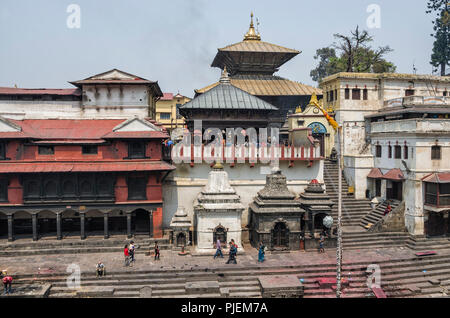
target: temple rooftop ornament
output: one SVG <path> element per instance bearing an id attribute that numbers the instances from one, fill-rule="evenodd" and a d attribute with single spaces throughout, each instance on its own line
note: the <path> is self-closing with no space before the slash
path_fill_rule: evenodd
<path id="1" fill-rule="evenodd" d="M 251 19 L 250 26 L 248 31 L 245 35 L 244 37 L 244 41 L 254 40 L 259 41 L 261 40 L 261 37 L 258 31 L 258 34 L 255 30 L 253 22 L 253 11 L 251 14 Z"/>
<path id="2" fill-rule="evenodd" d="M 304 193 L 300 194 L 299 202 L 300 202 L 302 207 L 307 213 L 307 218 L 311 237 L 314 238 L 314 234 L 316 229 L 322 229 L 323 224 L 322 222 L 324 217 L 331 215 L 332 207 L 334 203 L 325 192 L 321 184 L 315 179 L 313 179 L 306 188 Z"/>

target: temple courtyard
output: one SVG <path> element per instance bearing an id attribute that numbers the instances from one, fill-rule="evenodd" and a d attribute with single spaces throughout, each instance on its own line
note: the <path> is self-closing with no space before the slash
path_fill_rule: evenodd
<path id="1" fill-rule="evenodd" d="M 25 286 L 48 285 L 48 297 L 218 297 L 265 297 L 261 285 L 262 277 L 295 277 L 301 287 L 301 297 L 335 297 L 336 257 L 336 250 L 328 247 L 324 253 L 319 253 L 315 250 L 282 252 L 266 252 L 266 260 L 262 263 L 257 263 L 258 255 L 257 250 L 248 245 L 244 245 L 244 252 L 238 252 L 237 264 L 226 264 L 228 251 L 224 251 L 224 258 L 213 259 L 213 254 L 207 256 L 196 254 L 194 249 L 186 255 L 181 255 L 179 250 L 165 249 L 165 242 L 161 241 L 161 260 L 154 260 L 151 248 L 153 243 L 152 239 L 135 239 L 137 246 L 136 261 L 132 267 L 124 267 L 123 246 L 127 239 L 123 236 L 110 237 L 108 241 L 118 246 L 105 247 L 104 240 L 100 237 L 90 237 L 80 245 L 79 240 L 65 238 L 63 242 L 49 239 L 34 243 L 18 240 L 14 242 L 15 249 L 2 248 L 1 269 L 7 269 L 14 279 L 13 288 L 19 290 Z M 387 297 L 446 297 L 447 289 L 450 285 L 450 249 L 438 249 L 435 255 L 425 256 L 416 255 L 417 251 L 406 246 L 397 245 L 385 248 L 376 248 L 368 247 L 344 249 L 343 260 L 343 297 L 376 297 L 372 290 L 367 285 L 368 277 L 379 283 Z M 105 264 L 107 275 L 102 278 L 95 278 L 95 266 L 100 260 Z M 81 276 L 80 286 L 72 288 L 67 285 L 68 277 L 71 282 L 79 265 Z M 372 272 L 373 267 L 378 273 L 377 264 L 379 268 L 380 278 L 379 281 Z M 1 241 L 1 246 L 6 247 L 8 243 Z M 46 253 L 50 249 L 54 249 L 53 254 Z"/>

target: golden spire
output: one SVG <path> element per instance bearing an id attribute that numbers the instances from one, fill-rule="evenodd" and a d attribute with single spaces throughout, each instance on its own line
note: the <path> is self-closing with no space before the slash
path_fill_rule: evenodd
<path id="1" fill-rule="evenodd" d="M 244 37 L 244 41 L 253 40 L 260 41 L 261 39 L 260 34 L 258 33 L 256 33 L 253 22 L 253 12 L 251 12 L 251 20 L 249 30 L 245 35 Z"/>
<path id="2" fill-rule="evenodd" d="M 222 83 L 230 83 L 230 79 L 228 75 L 229 74 L 226 67 L 225 65 L 221 76 L 219 82 Z"/>

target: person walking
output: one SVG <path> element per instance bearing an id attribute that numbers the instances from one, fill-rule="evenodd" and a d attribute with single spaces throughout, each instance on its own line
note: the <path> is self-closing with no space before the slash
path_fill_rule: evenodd
<path id="1" fill-rule="evenodd" d="M 263 262 L 265 261 L 264 256 L 265 258 L 265 247 L 263 243 L 261 242 L 259 243 L 258 254 L 258 262 Z"/>
<path id="2" fill-rule="evenodd" d="M 155 246 L 154 251 L 155 249 L 155 255 L 154 260 L 160 260 L 160 251 L 159 246 L 157 241 L 155 241 Z"/>
<path id="3" fill-rule="evenodd" d="M 391 203 L 388 203 L 386 208 L 384 212 L 384 215 L 382 216 L 385 216 L 391 212 L 392 208 L 390 204 Z"/>
<path id="4" fill-rule="evenodd" d="M 319 253 L 323 253 L 325 252 L 324 249 L 324 239 L 325 241 L 323 234 L 320 235 L 319 244 Z"/>
<path id="5" fill-rule="evenodd" d="M 237 250 L 234 244 L 230 241 L 229 243 L 230 247 L 229 254 L 229 258 L 226 264 L 229 264 L 230 262 L 234 264 L 237 264 L 236 257 Z"/>
<path id="6" fill-rule="evenodd" d="M 6 270 L 4 270 L 2 274 L 3 274 L 2 283 L 3 281 L 4 289 L 4 294 L 11 294 L 12 292 L 11 288 L 13 279 L 12 277 L 8 275 Z"/>
<path id="7" fill-rule="evenodd" d="M 221 244 L 220 239 L 217 239 L 216 246 L 216 252 L 214 256 L 214 260 L 217 256 L 218 257 L 224 258 L 221 247 Z"/>
<path id="8" fill-rule="evenodd" d="M 131 264 L 133 264 L 135 261 L 135 248 L 134 241 L 131 241 L 129 247 L 130 263 Z"/>
<path id="9" fill-rule="evenodd" d="M 106 274 L 106 269 L 104 264 L 103 264 L 100 260 L 96 266 L 96 275 L 97 279 L 99 277 L 104 277 Z"/>
<path id="10" fill-rule="evenodd" d="M 126 267 L 130 265 L 130 261 L 129 252 L 128 245 L 129 244 L 125 245 L 124 249 L 125 265 Z"/>

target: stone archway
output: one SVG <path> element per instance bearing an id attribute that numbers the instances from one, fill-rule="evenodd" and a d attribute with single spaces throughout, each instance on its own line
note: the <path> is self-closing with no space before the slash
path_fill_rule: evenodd
<path id="1" fill-rule="evenodd" d="M 6 213 L 0 211 L 0 238 L 7 238 L 8 236 L 8 227 L 7 214 L 4 214 Z"/>
<path id="2" fill-rule="evenodd" d="M 68 210 L 64 210 L 61 214 L 61 229 L 62 235 L 63 237 L 74 236 L 80 236 L 80 219 L 79 212 L 69 209 Z"/>
<path id="3" fill-rule="evenodd" d="M 183 232 L 182 232 L 178 233 L 178 234 L 176 238 L 176 245 L 177 247 L 186 246 L 187 241 L 186 236 Z"/>
<path id="4" fill-rule="evenodd" d="M 213 244 L 217 242 L 218 238 L 220 241 L 222 246 L 226 246 L 227 244 L 227 230 L 220 224 L 214 229 L 213 236 Z"/>
<path id="5" fill-rule="evenodd" d="M 32 237 L 33 233 L 32 218 L 32 214 L 29 213 L 25 211 L 16 211 L 13 215 L 13 232 L 15 237 Z"/>
<path id="6" fill-rule="evenodd" d="M 53 212 L 48 210 L 43 210 L 39 212 L 38 212 L 37 216 L 38 234 L 39 237 L 52 236 L 56 236 L 57 230 L 57 226 L 56 213 Z"/>
<path id="7" fill-rule="evenodd" d="M 96 209 L 92 210 L 88 210 L 85 214 L 85 230 L 86 236 L 103 235 L 104 235 L 104 213 Z"/>
<path id="8" fill-rule="evenodd" d="M 274 224 L 274 225 L 271 232 L 272 236 L 272 246 L 275 248 L 288 248 L 289 246 L 289 229 L 285 221 L 281 220 L 277 220 Z"/>
<path id="9" fill-rule="evenodd" d="M 137 209 L 132 212 L 132 227 L 134 230 L 134 234 L 149 234 L 150 232 L 150 220 L 151 212 L 144 209 Z"/>
<path id="10" fill-rule="evenodd" d="M 109 230 L 111 234 L 116 234 L 120 235 L 127 234 L 127 215 L 124 211 L 120 210 L 112 210 L 108 212 L 108 224 Z"/>

